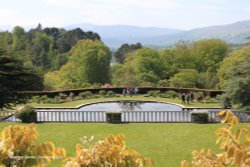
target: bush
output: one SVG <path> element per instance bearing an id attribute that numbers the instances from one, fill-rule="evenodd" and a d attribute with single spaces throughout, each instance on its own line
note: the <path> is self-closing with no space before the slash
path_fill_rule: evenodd
<path id="1" fill-rule="evenodd" d="M 73 101 L 75 97 L 74 93 L 72 91 L 67 98 L 68 101 Z"/>
<path id="2" fill-rule="evenodd" d="M 113 97 L 114 96 L 114 92 L 113 91 L 109 91 L 106 93 L 107 97 Z"/>
<path id="3" fill-rule="evenodd" d="M 50 101 L 47 95 L 42 95 L 44 96 L 40 96 L 39 102 L 42 103 L 49 103 Z"/>
<path id="4" fill-rule="evenodd" d="M 165 92 L 167 96 L 167 98 L 179 98 L 180 96 L 177 92 L 173 91 L 167 91 Z"/>
<path id="5" fill-rule="evenodd" d="M 158 97 L 160 93 L 160 91 L 158 90 L 152 90 L 154 91 L 149 91 L 146 93 L 150 96 L 154 97 Z"/>
<path id="6" fill-rule="evenodd" d="M 159 97 L 164 98 L 169 98 L 169 96 L 167 94 L 163 93 L 159 94 Z"/>
<path id="7" fill-rule="evenodd" d="M 29 100 L 32 104 L 32 102 L 35 103 L 39 103 L 40 99 L 40 96 L 32 96 L 30 100 Z"/>
<path id="8" fill-rule="evenodd" d="M 221 94 L 223 95 L 218 95 L 217 97 L 219 100 L 220 104 L 224 106 L 224 108 L 231 108 L 232 106 L 231 100 L 229 96 L 226 94 Z"/>
<path id="9" fill-rule="evenodd" d="M 110 123 L 121 123 L 121 112 L 106 112 L 107 122 Z"/>
<path id="10" fill-rule="evenodd" d="M 24 123 L 28 123 L 35 122 L 37 121 L 37 116 L 35 108 L 31 107 L 33 106 L 26 105 L 24 106 L 23 106 L 17 109 L 15 116 L 20 119 L 22 119 L 20 120 Z"/>
<path id="11" fill-rule="evenodd" d="M 205 102 L 208 103 L 217 103 L 219 101 L 215 98 L 211 98 L 208 96 L 205 97 Z"/>
<path id="12" fill-rule="evenodd" d="M 203 92 L 195 92 L 194 95 L 195 99 L 196 97 L 197 102 L 204 102 L 204 99 L 205 97 Z"/>
<path id="13" fill-rule="evenodd" d="M 76 150 L 75 157 L 70 157 L 65 160 L 62 165 L 62 167 L 76 166 L 87 167 L 85 166 L 92 167 L 128 167 L 133 167 L 152 166 L 153 163 L 151 159 L 142 156 L 136 151 L 130 148 L 126 145 L 125 139 L 123 134 L 121 134 L 116 136 L 110 135 L 109 134 L 106 138 L 95 143 L 91 143 L 93 139 L 93 137 L 89 139 L 86 137 L 83 138 L 82 144 L 77 144 L 76 146 Z"/>
<path id="14" fill-rule="evenodd" d="M 59 93 L 59 98 L 63 100 L 65 100 L 67 97 L 68 96 L 64 93 Z"/>
<path id="15" fill-rule="evenodd" d="M 88 91 L 84 92 L 83 92 L 78 95 L 83 99 L 87 99 L 92 98 L 92 92 Z"/>
<path id="16" fill-rule="evenodd" d="M 59 98 L 61 97 L 57 96 L 53 97 L 55 98 L 51 98 L 51 103 L 62 103 L 66 101 L 63 100 Z"/>
<path id="17" fill-rule="evenodd" d="M 100 90 L 99 93 L 100 96 L 103 97 L 105 96 L 106 92 L 105 90 Z"/>
<path id="18" fill-rule="evenodd" d="M 33 96 L 30 100 L 30 102 L 39 103 L 51 103 L 53 104 L 58 103 L 62 103 L 66 101 L 64 100 L 63 100 L 58 96 L 53 97 L 55 98 L 50 98 L 45 95 L 43 96 Z"/>
<path id="19" fill-rule="evenodd" d="M 57 157 L 66 157 L 66 152 L 64 148 L 60 148 L 56 147 L 54 143 L 50 142 L 39 143 L 35 140 L 37 140 L 37 133 L 36 126 L 33 124 L 26 126 L 16 125 L 5 127 L 1 133 L 0 136 L 1 149 L 0 154 L 0 166 L 12 166 L 10 167 L 19 166 L 24 166 L 28 167 L 35 166 L 49 166 L 50 162 Z M 14 159 L 15 156 L 20 157 L 20 159 Z M 27 157 L 38 157 L 36 158 L 25 158 Z M 45 158 L 38 158 L 40 157 L 47 157 Z"/>
<path id="20" fill-rule="evenodd" d="M 96 94 L 95 95 L 94 93 L 93 98 L 100 98 L 100 95 Z"/>
<path id="21" fill-rule="evenodd" d="M 191 122 L 196 123 L 208 123 L 209 112 L 205 110 L 197 110 L 192 112 L 191 113 Z"/>

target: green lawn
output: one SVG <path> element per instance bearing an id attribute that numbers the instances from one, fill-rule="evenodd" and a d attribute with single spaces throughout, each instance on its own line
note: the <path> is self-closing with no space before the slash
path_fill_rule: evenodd
<path id="1" fill-rule="evenodd" d="M 46 141 L 53 141 L 57 146 L 64 147 L 67 151 L 67 155 L 74 155 L 74 149 L 76 144 L 80 142 L 80 138 L 85 135 L 89 137 L 93 135 L 95 137 L 95 141 L 102 139 L 108 134 L 115 134 L 124 133 L 126 138 L 127 145 L 136 150 L 143 155 L 153 159 L 156 167 L 174 167 L 180 166 L 180 161 L 185 159 L 190 160 L 192 150 L 196 149 L 207 148 L 212 148 L 213 150 L 217 150 L 217 146 L 215 143 L 215 137 L 214 132 L 218 127 L 222 127 L 222 124 L 211 124 L 173 123 L 146 123 L 116 124 L 94 123 L 46 123 L 44 124 L 37 124 L 39 136 L 39 142 Z M 14 125 L 14 123 L 0 123 L 0 130 L 9 125 Z M 59 167 L 60 161 L 56 161 L 51 166 Z M 250 124 L 242 124 L 238 126 L 243 126 L 249 129 L 250 128 Z"/>
<path id="2" fill-rule="evenodd" d="M 82 100 L 74 101 L 58 104 L 44 104 L 30 103 L 35 107 L 75 107 L 80 105 L 89 103 L 105 101 L 112 100 L 152 100 L 165 102 L 176 103 L 182 105 L 181 100 L 179 99 L 162 98 L 156 97 L 145 97 L 141 95 L 137 96 L 130 97 L 128 96 L 124 97 L 106 98 L 99 98 Z M 183 105 L 186 107 L 222 107 L 217 103 L 202 103 L 194 102 L 189 105 Z"/>

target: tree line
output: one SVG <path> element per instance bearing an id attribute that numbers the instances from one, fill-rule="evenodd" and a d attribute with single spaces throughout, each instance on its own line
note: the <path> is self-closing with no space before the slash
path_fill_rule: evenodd
<path id="1" fill-rule="evenodd" d="M 66 30 L 62 28 L 58 28 L 54 27 L 50 28 L 42 28 L 42 24 L 38 24 L 37 28 L 33 28 L 26 32 L 23 27 L 17 26 L 13 28 L 12 32 L 4 31 L 0 33 L 0 47 L 4 50 L 9 54 L 22 61 L 26 67 L 30 67 L 39 69 L 43 73 L 49 71 L 58 69 L 67 62 L 68 56 L 67 54 L 76 43 L 80 40 L 87 39 L 96 40 L 100 40 L 100 36 L 96 33 L 90 31 L 86 32 L 78 28 L 71 30 Z"/>

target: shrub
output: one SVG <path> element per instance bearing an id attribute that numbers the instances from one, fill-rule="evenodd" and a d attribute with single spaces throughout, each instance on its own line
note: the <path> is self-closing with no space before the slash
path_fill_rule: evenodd
<path id="1" fill-rule="evenodd" d="M 165 92 L 168 98 L 179 98 L 180 96 L 177 92 L 173 91 L 167 91 Z"/>
<path id="2" fill-rule="evenodd" d="M 40 96 L 32 96 L 30 100 L 31 104 L 32 102 L 35 103 L 39 103 L 40 101 Z"/>
<path id="3" fill-rule="evenodd" d="M 59 95 L 58 95 L 60 99 L 65 100 L 67 97 L 68 96 L 64 93 L 59 93 Z"/>
<path id="4" fill-rule="evenodd" d="M 226 94 L 221 94 L 223 95 L 218 95 L 218 97 L 217 97 L 219 100 L 220 104 L 224 106 L 224 108 L 231 108 L 232 107 L 232 103 L 230 97 Z"/>
<path id="5" fill-rule="evenodd" d="M 100 98 L 100 95 L 96 94 L 95 95 L 94 93 L 93 98 Z"/>
<path id="6" fill-rule="evenodd" d="M 205 102 L 208 103 L 217 103 L 219 101 L 215 98 L 212 98 L 208 96 L 205 97 Z"/>
<path id="7" fill-rule="evenodd" d="M 107 97 L 113 97 L 114 96 L 114 92 L 113 91 L 109 91 L 106 93 Z"/>
<path id="8" fill-rule="evenodd" d="M 51 104 L 52 103 L 61 103 L 66 102 L 59 97 L 60 96 L 55 96 L 52 100 Z"/>
<path id="9" fill-rule="evenodd" d="M 15 114 L 16 117 L 20 119 L 21 119 L 22 122 L 27 123 L 36 122 L 37 120 L 37 116 L 35 108 L 31 107 L 33 106 L 26 105 L 24 106 L 20 106 L 22 107 L 18 108 Z"/>
<path id="10" fill-rule="evenodd" d="M 88 99 L 92 97 L 92 92 L 88 91 L 84 92 L 83 92 L 78 95 L 83 99 Z"/>
<path id="11" fill-rule="evenodd" d="M 39 97 L 41 96 L 33 96 L 30 100 L 30 102 L 41 103 L 53 103 L 51 104 L 56 103 L 62 103 L 66 101 L 64 100 L 63 100 L 58 96 L 53 97 L 55 98 L 49 98 L 49 97 L 45 95 L 43 96 Z"/>
<path id="12" fill-rule="evenodd" d="M 208 123 L 209 112 L 205 110 L 197 110 L 192 112 L 191 113 L 191 119 L 193 123 Z"/>
<path id="13" fill-rule="evenodd" d="M 228 124 L 224 127 L 217 129 L 215 132 L 217 139 L 216 143 L 220 143 L 220 148 L 223 151 L 217 154 L 210 149 L 207 150 L 203 148 L 199 151 L 194 150 L 192 153 L 193 157 L 192 164 L 185 160 L 181 162 L 181 167 L 192 167 L 190 166 L 197 167 L 227 167 L 231 166 L 244 167 L 250 166 L 250 160 L 249 156 L 250 150 L 250 138 L 248 133 L 248 129 L 244 128 L 239 128 L 235 131 L 236 133 L 231 132 L 234 125 L 239 123 L 238 119 L 231 111 L 227 110 L 222 111 L 217 114 L 221 119 L 221 123 L 226 123 Z"/>
<path id="14" fill-rule="evenodd" d="M 152 90 L 154 91 L 149 91 L 146 93 L 150 96 L 154 97 L 158 97 L 160 93 L 160 91 L 158 90 Z"/>
<path id="15" fill-rule="evenodd" d="M 99 93 L 100 96 L 103 97 L 105 96 L 106 92 L 105 90 L 100 90 Z"/>
<path id="16" fill-rule="evenodd" d="M 194 95 L 195 99 L 196 97 L 197 102 L 204 102 L 205 97 L 203 92 L 195 92 Z"/>
<path id="17" fill-rule="evenodd" d="M 56 148 L 53 142 L 46 142 L 39 144 L 36 143 L 37 136 L 36 125 L 32 124 L 28 126 L 23 126 L 19 125 L 9 126 L 4 128 L 0 135 L 0 145 L 1 143 L 0 152 L 0 166 L 23 166 L 27 167 L 36 166 L 48 166 L 51 160 L 55 159 L 57 157 L 65 157 L 66 153 L 65 149 L 61 148 Z M 16 157 L 14 160 L 14 156 L 21 157 L 18 161 Z M 26 158 L 24 157 L 39 157 L 37 158 Z M 48 157 L 46 158 L 39 158 L 40 157 Z"/>
<path id="18" fill-rule="evenodd" d="M 163 93 L 159 94 L 159 97 L 164 98 L 169 98 L 169 96 L 167 94 Z"/>
<path id="19" fill-rule="evenodd" d="M 76 147 L 76 156 L 67 158 L 63 163 L 62 167 L 75 166 L 81 166 L 106 167 L 110 167 L 114 166 L 119 167 L 123 167 L 127 166 L 132 167 L 137 167 L 148 166 L 152 165 L 152 161 L 148 158 L 143 157 L 138 153 L 134 150 L 131 149 L 127 147 L 125 142 L 124 135 L 121 134 L 116 136 L 110 135 L 108 135 L 105 139 L 93 144 L 90 143 L 92 139 L 87 139 L 86 136 L 83 140 L 83 144 L 77 144 Z"/>
<path id="20" fill-rule="evenodd" d="M 67 99 L 69 101 L 73 101 L 75 97 L 74 93 L 72 92 L 71 91 Z"/>
<path id="21" fill-rule="evenodd" d="M 49 103 L 50 101 L 50 100 L 47 95 L 40 96 L 40 100 L 39 98 L 40 102 L 41 103 Z"/>
<path id="22" fill-rule="evenodd" d="M 121 123 L 121 112 L 106 112 L 107 122 L 110 123 Z"/>

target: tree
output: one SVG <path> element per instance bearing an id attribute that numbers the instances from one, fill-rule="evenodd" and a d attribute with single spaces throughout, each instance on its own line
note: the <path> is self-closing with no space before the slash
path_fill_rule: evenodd
<path id="1" fill-rule="evenodd" d="M 42 78 L 31 69 L 25 68 L 23 66 L 22 62 L 12 57 L 7 55 L 4 51 L 0 49 L 0 65 L 1 63 L 0 70 L 0 85 L 1 89 L 0 90 L 0 108 L 9 107 L 12 105 L 24 102 L 26 97 L 22 94 L 20 94 L 21 91 L 34 90 L 41 90 L 43 89 Z"/>
<path id="2" fill-rule="evenodd" d="M 89 32 L 85 32 L 79 28 L 78 28 L 71 30 L 67 31 L 63 31 L 62 29 L 61 37 L 56 42 L 56 46 L 57 46 L 60 53 L 64 53 L 70 51 L 73 46 L 80 40 L 88 39 L 95 40 L 99 40 L 101 39 L 99 35 L 97 33 Z"/>
<path id="3" fill-rule="evenodd" d="M 207 72 L 207 71 L 213 74 L 215 74 L 217 71 L 219 67 L 220 63 L 227 55 L 229 50 L 229 46 L 223 41 L 218 39 L 207 39 L 203 40 L 200 40 L 193 43 L 192 52 L 192 53 L 196 58 L 196 69 L 200 72 Z"/>
<path id="4" fill-rule="evenodd" d="M 142 47 L 141 43 L 138 43 L 134 44 L 130 44 L 132 45 L 126 44 L 121 45 L 121 47 L 117 49 L 117 50 L 114 54 L 114 56 L 117 62 L 118 62 L 122 64 L 123 64 L 127 54 L 134 51 L 138 49 L 141 49 Z"/>
<path id="5" fill-rule="evenodd" d="M 250 88 L 249 90 L 250 84 L 250 46 L 246 46 L 237 51 L 233 52 L 230 56 L 224 59 L 218 72 L 218 74 L 220 81 L 220 85 L 225 91 L 227 95 L 234 103 L 240 105 L 238 106 L 242 108 L 250 106 Z"/>
<path id="6" fill-rule="evenodd" d="M 135 73 L 140 79 L 142 81 L 152 83 L 157 83 L 159 80 L 169 78 L 167 66 L 165 64 L 165 60 L 157 51 L 147 48 L 142 48 L 144 49 L 140 49 L 135 52 L 132 53 L 128 56 L 124 65 L 128 67 L 132 68 Z"/>
<path id="7" fill-rule="evenodd" d="M 137 76 L 134 70 L 135 69 L 130 66 L 126 66 L 121 64 L 116 64 L 112 66 L 112 83 L 117 86 L 130 87 L 136 87 L 142 85 L 146 86 L 147 84 L 140 79 L 138 75 Z"/>
<path id="8" fill-rule="evenodd" d="M 171 78 L 170 77 L 169 83 L 170 81 L 170 86 L 179 87 L 189 88 L 193 88 L 197 87 L 197 85 L 199 81 L 199 74 L 196 70 L 190 69 L 184 69 L 182 70 Z"/>
<path id="9" fill-rule="evenodd" d="M 6 52 L 10 52 L 12 45 L 11 47 L 12 43 L 12 34 L 7 31 L 3 31 L 5 32 L 0 32 L 0 48 L 4 49 Z"/>
<path id="10" fill-rule="evenodd" d="M 175 47 L 171 49 L 167 49 L 161 52 L 161 55 L 165 57 L 168 64 L 168 65 L 172 65 L 171 70 L 175 72 L 175 73 L 182 69 L 195 69 L 196 67 L 196 58 L 191 52 L 191 48 L 190 50 L 191 44 L 183 41 L 179 41 L 175 46 Z"/>
<path id="11" fill-rule="evenodd" d="M 98 41 L 86 40 L 82 40 L 77 43 L 72 49 L 69 53 L 70 57 L 67 63 L 61 67 L 61 69 L 57 72 L 57 78 L 59 79 L 54 79 L 60 81 L 60 84 L 50 85 L 50 80 L 51 80 L 50 76 L 55 76 L 51 73 L 45 74 L 45 82 L 47 86 L 53 87 L 56 85 L 61 85 L 61 88 L 69 87 L 74 88 L 80 87 L 87 83 L 93 84 L 96 83 L 104 84 L 105 83 L 110 83 L 110 69 L 111 53 L 108 47 L 105 46 L 102 42 Z"/>
<path id="12" fill-rule="evenodd" d="M 49 69 L 51 65 L 50 66 L 51 61 L 49 60 L 49 56 L 48 56 L 50 49 L 53 49 L 49 46 L 51 46 L 53 42 L 51 38 L 52 37 L 50 37 L 44 33 L 40 32 L 36 32 L 35 37 L 32 41 L 31 54 L 33 56 L 31 56 L 33 64 L 37 67 L 41 67 L 45 71 Z"/>
<path id="13" fill-rule="evenodd" d="M 13 37 L 12 50 L 16 51 L 25 50 L 27 42 L 27 40 L 26 36 L 25 31 L 22 27 L 18 26 L 16 26 L 15 28 L 14 26 L 13 33 Z"/>

